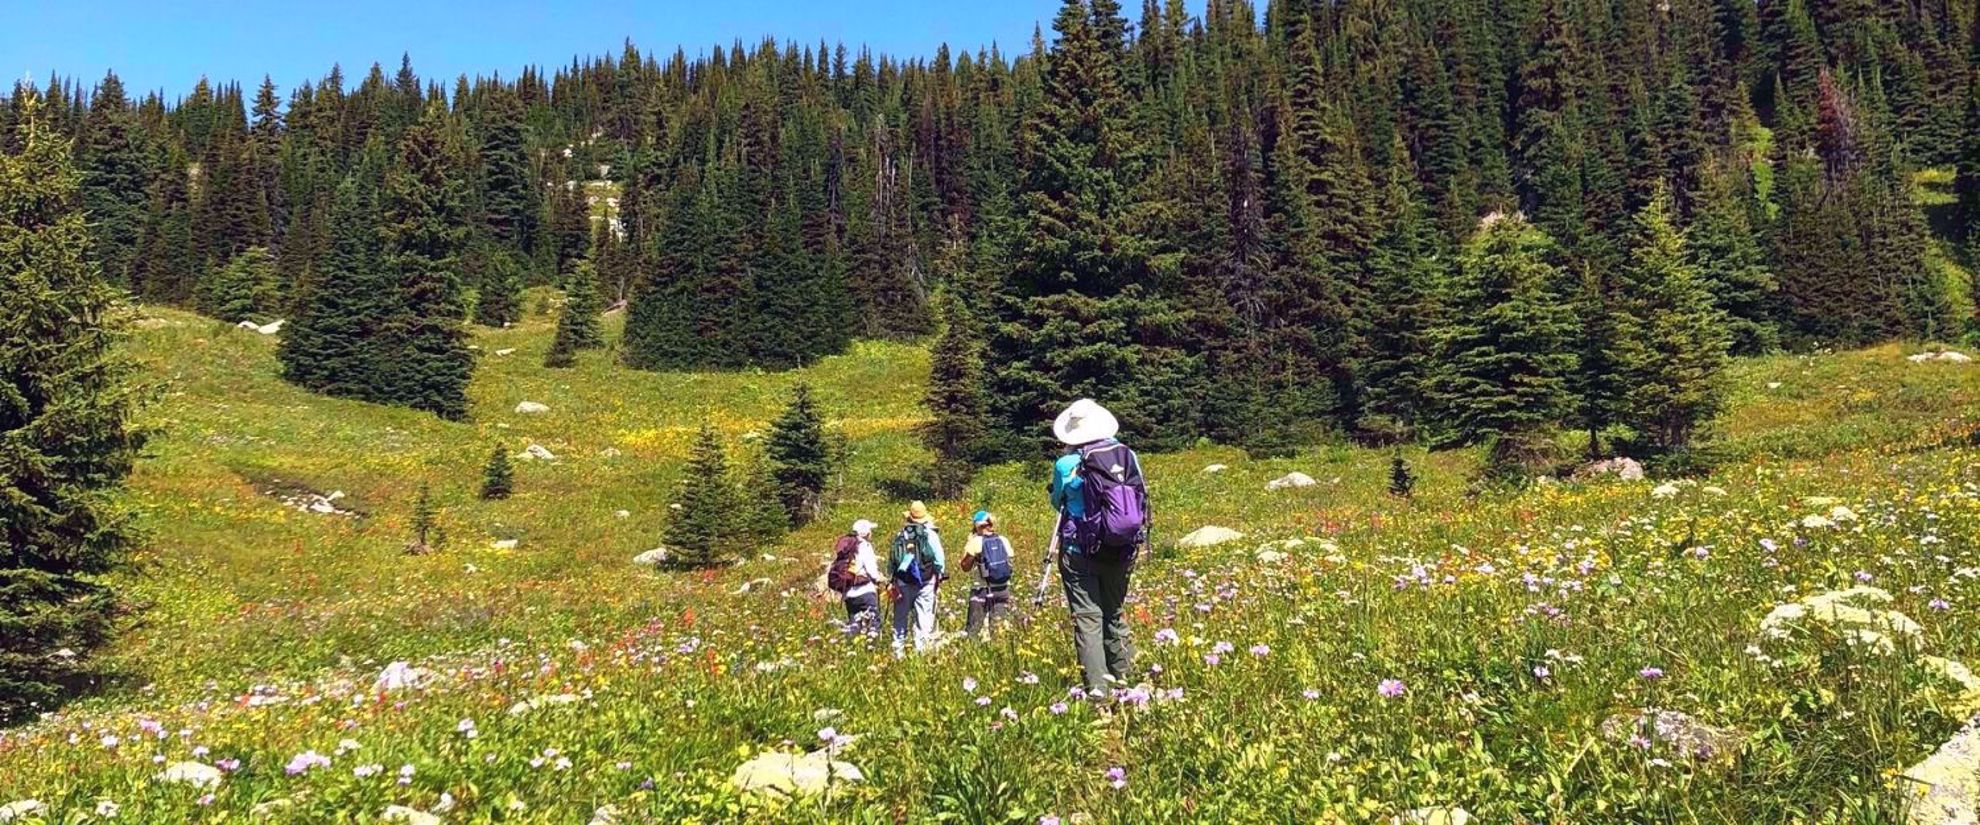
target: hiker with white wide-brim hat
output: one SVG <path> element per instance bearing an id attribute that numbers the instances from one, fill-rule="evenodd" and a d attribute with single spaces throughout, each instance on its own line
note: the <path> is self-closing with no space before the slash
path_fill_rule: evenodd
<path id="1" fill-rule="evenodd" d="M 1060 521 L 1055 534 L 1057 565 L 1073 620 L 1075 650 L 1089 695 L 1101 699 L 1129 680 L 1134 652 L 1123 613 L 1130 577 L 1141 549 L 1147 542 L 1148 518 L 1147 492 L 1137 454 L 1118 440 L 1119 421 L 1112 413 L 1092 399 L 1079 399 L 1053 420 L 1053 435 L 1071 449 L 1055 462 L 1049 492 Z"/>

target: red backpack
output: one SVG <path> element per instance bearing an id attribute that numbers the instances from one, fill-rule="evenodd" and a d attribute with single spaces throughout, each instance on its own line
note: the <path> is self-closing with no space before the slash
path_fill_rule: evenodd
<path id="1" fill-rule="evenodd" d="M 859 546 L 859 540 L 856 536 L 849 534 L 839 538 L 834 549 L 834 556 L 828 571 L 827 585 L 831 590 L 842 595 L 860 584 L 859 577 L 853 569 Z"/>

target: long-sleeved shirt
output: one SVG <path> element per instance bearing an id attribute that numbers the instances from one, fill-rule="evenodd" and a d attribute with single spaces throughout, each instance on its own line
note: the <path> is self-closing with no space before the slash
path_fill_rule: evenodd
<path id="1" fill-rule="evenodd" d="M 852 563 L 852 573 L 856 576 L 864 577 L 866 581 L 851 588 L 844 594 L 846 598 L 854 598 L 877 593 L 876 582 L 881 579 L 875 551 L 869 539 L 861 537 L 858 541 L 858 548 Z"/>

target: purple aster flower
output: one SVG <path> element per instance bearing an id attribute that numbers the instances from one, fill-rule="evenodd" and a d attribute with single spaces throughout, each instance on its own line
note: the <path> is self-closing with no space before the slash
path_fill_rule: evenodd
<path id="1" fill-rule="evenodd" d="M 1875 576 L 1867 571 L 1859 570 L 1854 573 L 1855 580 L 1862 583 L 1868 583 L 1874 580 Z"/>
<path id="2" fill-rule="evenodd" d="M 1378 686 L 1378 694 L 1388 698 L 1397 698 L 1403 696 L 1406 692 L 1406 687 L 1403 681 L 1391 678 L 1381 680 Z"/>
<path id="3" fill-rule="evenodd" d="M 1056 715 L 1060 715 L 1065 713 L 1070 709 L 1066 702 L 1060 701 L 1051 705 L 1049 709 L 1052 714 Z"/>
<path id="4" fill-rule="evenodd" d="M 1665 676 L 1665 672 L 1661 668 L 1653 666 L 1649 666 L 1641 669 L 1638 674 L 1640 678 L 1647 680 L 1653 681 L 1661 679 Z"/>
<path id="5" fill-rule="evenodd" d="M 1124 789 L 1127 784 L 1125 768 L 1118 766 L 1114 766 L 1107 770 L 1104 777 L 1114 789 Z"/>
<path id="6" fill-rule="evenodd" d="M 1318 690 L 1309 688 L 1302 691 L 1302 696 L 1309 701 L 1320 699 L 1321 694 Z"/>
<path id="7" fill-rule="evenodd" d="M 1206 664 L 1213 667 L 1218 666 L 1221 661 L 1220 655 L 1214 654 L 1207 654 L 1203 657 Z"/>
<path id="8" fill-rule="evenodd" d="M 1173 628 L 1164 628 L 1154 633 L 1154 639 L 1158 644 L 1167 645 L 1172 645 L 1178 643 L 1180 638 L 1178 633 Z"/>
<path id="9" fill-rule="evenodd" d="M 1928 608 L 1937 611 L 1944 611 L 1950 609 L 1951 605 L 1945 598 L 1934 598 L 1928 604 Z"/>
<path id="10" fill-rule="evenodd" d="M 1060 816 L 1048 814 L 1040 817 L 1038 821 L 1037 825 L 1063 825 Z"/>
<path id="11" fill-rule="evenodd" d="M 1262 643 L 1253 645 L 1250 649 L 1250 653 L 1256 657 L 1263 657 L 1269 655 L 1271 650 L 1268 645 Z"/>

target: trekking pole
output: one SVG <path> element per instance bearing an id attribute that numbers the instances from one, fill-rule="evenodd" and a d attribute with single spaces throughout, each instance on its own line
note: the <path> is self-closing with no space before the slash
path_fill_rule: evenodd
<path id="1" fill-rule="evenodd" d="M 1061 512 L 1056 519 L 1048 545 L 1040 581 L 1032 602 L 1034 607 L 1042 606 L 1049 582 L 1052 567 L 1061 549 L 1060 544 L 1060 535 L 1064 516 Z"/>

